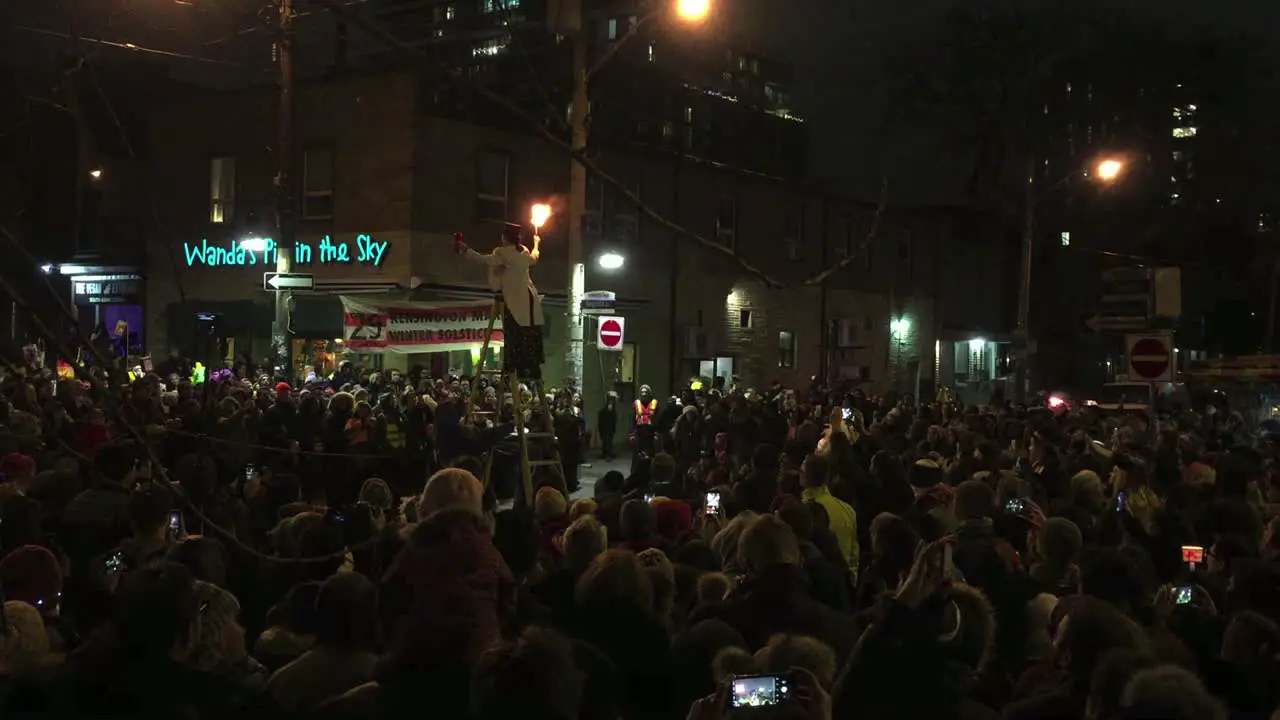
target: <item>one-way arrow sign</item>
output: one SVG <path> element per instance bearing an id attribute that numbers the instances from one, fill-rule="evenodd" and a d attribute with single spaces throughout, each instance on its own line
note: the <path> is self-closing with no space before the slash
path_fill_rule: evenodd
<path id="1" fill-rule="evenodd" d="M 309 274 L 277 273 L 269 272 L 264 274 L 263 289 L 270 291 L 286 289 L 314 289 L 314 276 Z"/>

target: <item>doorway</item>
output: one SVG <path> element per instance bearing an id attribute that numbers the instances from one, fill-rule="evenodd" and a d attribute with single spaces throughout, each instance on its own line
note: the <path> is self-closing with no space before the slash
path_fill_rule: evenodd
<path id="1" fill-rule="evenodd" d="M 734 357 L 720 356 L 712 359 L 699 360 L 697 373 L 698 377 L 703 379 L 704 383 L 709 383 L 711 387 L 722 391 L 731 384 L 734 372 Z"/>

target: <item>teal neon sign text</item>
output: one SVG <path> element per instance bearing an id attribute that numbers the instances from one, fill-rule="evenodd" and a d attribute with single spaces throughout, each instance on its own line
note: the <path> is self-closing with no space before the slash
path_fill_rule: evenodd
<path id="1" fill-rule="evenodd" d="M 317 263 L 322 265 L 361 264 L 377 267 L 381 265 L 389 248 L 389 242 L 376 240 L 367 234 L 359 234 L 353 243 L 348 241 L 336 242 L 327 234 L 318 243 L 296 242 L 293 247 L 292 262 L 296 265 L 307 265 Z M 203 266 L 213 267 L 266 265 L 271 267 L 276 264 L 279 247 L 272 239 L 266 238 L 253 243 L 230 241 L 223 245 L 212 244 L 206 239 L 202 239 L 199 244 L 184 243 L 184 253 L 188 267 Z"/>

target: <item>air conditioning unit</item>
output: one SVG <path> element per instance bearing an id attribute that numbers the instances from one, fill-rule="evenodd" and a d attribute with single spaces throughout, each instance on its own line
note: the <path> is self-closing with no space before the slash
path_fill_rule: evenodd
<path id="1" fill-rule="evenodd" d="M 684 339 L 684 358 L 689 359 L 696 359 L 705 358 L 710 356 L 709 344 L 706 330 L 699 326 L 690 326 L 685 328 Z"/>
<path id="2" fill-rule="evenodd" d="M 836 341 L 837 347 L 844 348 L 858 347 L 858 323 L 851 319 L 840 319 L 836 321 Z"/>

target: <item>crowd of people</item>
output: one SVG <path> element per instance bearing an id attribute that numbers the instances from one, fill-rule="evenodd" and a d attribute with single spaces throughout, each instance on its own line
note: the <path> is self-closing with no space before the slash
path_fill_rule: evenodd
<path id="1" fill-rule="evenodd" d="M 485 435 L 467 423 L 463 383 L 363 371 L 298 388 L 221 373 L 196 386 L 159 368 L 132 380 L 104 373 L 61 379 L 35 367 L 7 373 L 0 384 L 0 717 L 391 717 L 591 719 L 759 717 L 923 720 L 937 718 L 1271 718 L 1280 703 L 1280 538 L 1272 440 L 1226 409 L 1155 417 L 1017 407 L 964 407 L 819 388 L 687 391 L 660 404 L 645 400 L 630 474 L 610 471 L 576 499 L 570 473 L 539 473 L 533 502 L 504 510 L 484 476 Z M 611 440 L 619 413 L 612 402 L 597 429 Z"/>

